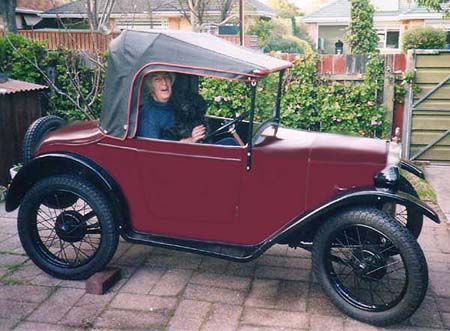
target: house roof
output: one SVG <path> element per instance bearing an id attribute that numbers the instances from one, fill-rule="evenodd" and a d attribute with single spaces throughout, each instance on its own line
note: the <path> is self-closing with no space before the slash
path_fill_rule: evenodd
<path id="1" fill-rule="evenodd" d="M 350 19 L 351 6 L 350 1 L 346 0 L 339 0 L 327 5 L 312 13 L 302 18 L 302 21 L 306 23 L 326 22 L 345 21 L 349 21 Z M 384 18 L 388 17 L 399 18 L 403 18 L 403 16 L 420 15 L 428 17 L 431 14 L 439 14 L 435 11 L 431 11 L 424 7 L 414 7 L 395 11 L 376 11 L 374 15 L 375 19 L 377 18 Z"/>
<path id="2" fill-rule="evenodd" d="M 5 95 L 23 92 L 35 91 L 47 89 L 47 86 L 16 80 L 10 79 L 9 78 L 6 82 L 2 83 L 0 83 L 0 95 Z"/>
<path id="3" fill-rule="evenodd" d="M 53 8 L 58 7 L 64 4 L 67 1 L 61 0 L 17 0 L 16 9 L 16 11 L 20 12 L 23 11 L 30 11 L 41 12 L 49 10 Z"/>
<path id="4" fill-rule="evenodd" d="M 132 1 L 126 0 L 117 0 L 114 4 L 111 15 L 122 15 L 126 14 L 130 15 L 138 13 L 159 12 L 176 12 L 182 9 L 179 0 L 154 0 L 150 1 L 146 0 L 136 0 Z M 40 15 L 43 17 L 74 17 L 78 15 L 78 17 L 86 17 L 86 13 L 85 0 L 78 0 L 67 4 L 54 8 L 48 10 Z M 258 0 L 247 0 L 246 4 L 255 12 L 268 16 L 276 16 L 276 11 Z M 207 2 L 206 11 L 220 11 L 220 0 L 214 0 Z M 99 12 L 103 12 L 103 6 L 106 0 L 98 1 Z M 234 0 L 236 4 L 238 0 Z"/>

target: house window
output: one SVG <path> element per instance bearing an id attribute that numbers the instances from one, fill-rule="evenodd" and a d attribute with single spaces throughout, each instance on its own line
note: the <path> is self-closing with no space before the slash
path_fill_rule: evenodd
<path id="1" fill-rule="evenodd" d="M 390 30 L 386 29 L 384 30 L 380 30 L 378 31 L 378 35 L 379 39 L 378 48 L 383 49 L 399 49 L 400 45 L 400 31 L 398 30 Z"/>

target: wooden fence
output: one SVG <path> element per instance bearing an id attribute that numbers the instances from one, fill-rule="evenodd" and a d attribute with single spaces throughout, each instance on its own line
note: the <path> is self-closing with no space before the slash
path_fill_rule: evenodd
<path id="1" fill-rule="evenodd" d="M 35 41 L 45 41 L 48 48 L 53 49 L 60 47 L 83 50 L 94 52 L 96 50 L 103 52 L 107 50 L 112 39 L 116 38 L 119 34 L 118 32 L 107 34 L 96 33 L 88 31 L 72 30 L 19 30 L 18 34 Z M 257 36 L 249 35 L 244 37 L 244 44 L 246 47 L 255 48 L 257 47 Z M 221 38 L 236 44 L 240 43 L 239 35 L 217 35 Z M 1 36 L 4 32 L 0 31 Z"/>

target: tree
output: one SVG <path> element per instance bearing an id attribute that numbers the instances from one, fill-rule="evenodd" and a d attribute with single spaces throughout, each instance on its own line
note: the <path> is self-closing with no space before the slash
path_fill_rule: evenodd
<path id="1" fill-rule="evenodd" d="M 349 29 L 350 34 L 349 38 L 351 49 L 353 54 L 370 54 L 377 53 L 378 37 L 373 25 L 373 18 L 375 10 L 374 6 L 370 4 L 369 0 L 351 0 L 351 22 Z"/>
<path id="2" fill-rule="evenodd" d="M 296 16 L 300 16 L 301 14 L 300 10 L 295 4 L 291 3 L 287 0 L 269 0 L 268 2 L 270 6 L 277 10 L 279 16 L 283 17 L 284 18 L 292 18 Z"/>
<path id="3" fill-rule="evenodd" d="M 448 6 L 445 5 L 448 3 L 448 0 L 416 0 L 417 4 L 421 6 L 424 6 L 430 9 L 445 13 L 444 14 L 447 18 L 450 14 L 450 10 Z"/>
<path id="4" fill-rule="evenodd" d="M 0 11 L 2 16 L 5 23 L 6 30 L 12 33 L 17 33 L 17 29 L 15 13 L 16 7 L 16 0 L 1 0 L 0 3 Z"/>

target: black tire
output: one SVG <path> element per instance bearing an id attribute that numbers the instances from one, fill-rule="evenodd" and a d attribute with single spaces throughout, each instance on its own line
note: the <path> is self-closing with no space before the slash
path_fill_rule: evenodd
<path id="1" fill-rule="evenodd" d="M 324 291 L 335 305 L 346 314 L 360 321 L 378 326 L 385 326 L 400 322 L 411 316 L 423 301 L 428 287 L 428 271 L 426 261 L 422 251 L 415 239 L 407 229 L 382 211 L 378 209 L 361 207 L 344 211 L 326 221 L 315 236 L 312 255 L 313 263 L 313 270 Z M 399 254 L 393 255 L 387 253 L 391 249 L 398 250 Z"/>
<path id="2" fill-rule="evenodd" d="M 105 268 L 117 249 L 119 236 L 109 201 L 104 194 L 83 178 L 66 175 L 59 175 L 46 178 L 39 181 L 27 192 L 20 206 L 18 218 L 18 230 L 20 239 L 24 249 L 33 262 L 44 271 L 57 278 L 75 280 L 85 279 Z M 45 203 L 47 198 L 54 197 L 60 193 L 64 193 L 76 198 L 77 202 L 68 208 L 57 206 L 50 207 Z"/>
<path id="3" fill-rule="evenodd" d="M 390 203 L 383 205 L 382 209 L 391 216 L 407 228 L 413 235 L 416 239 L 419 238 L 423 225 L 423 215 L 419 209 L 411 207 L 406 208 L 406 207 L 402 205 Z M 414 187 L 407 179 L 402 176 L 399 182 L 399 191 L 409 194 L 417 198 L 419 198 L 418 194 Z"/>
<path id="4" fill-rule="evenodd" d="M 24 165 L 28 164 L 31 160 L 37 148 L 42 140 L 45 136 L 49 132 L 57 129 L 65 125 L 65 121 L 61 118 L 57 116 L 49 115 L 50 116 L 45 116 L 38 119 L 31 124 L 27 130 L 24 137 L 23 148 L 23 163 Z"/>

